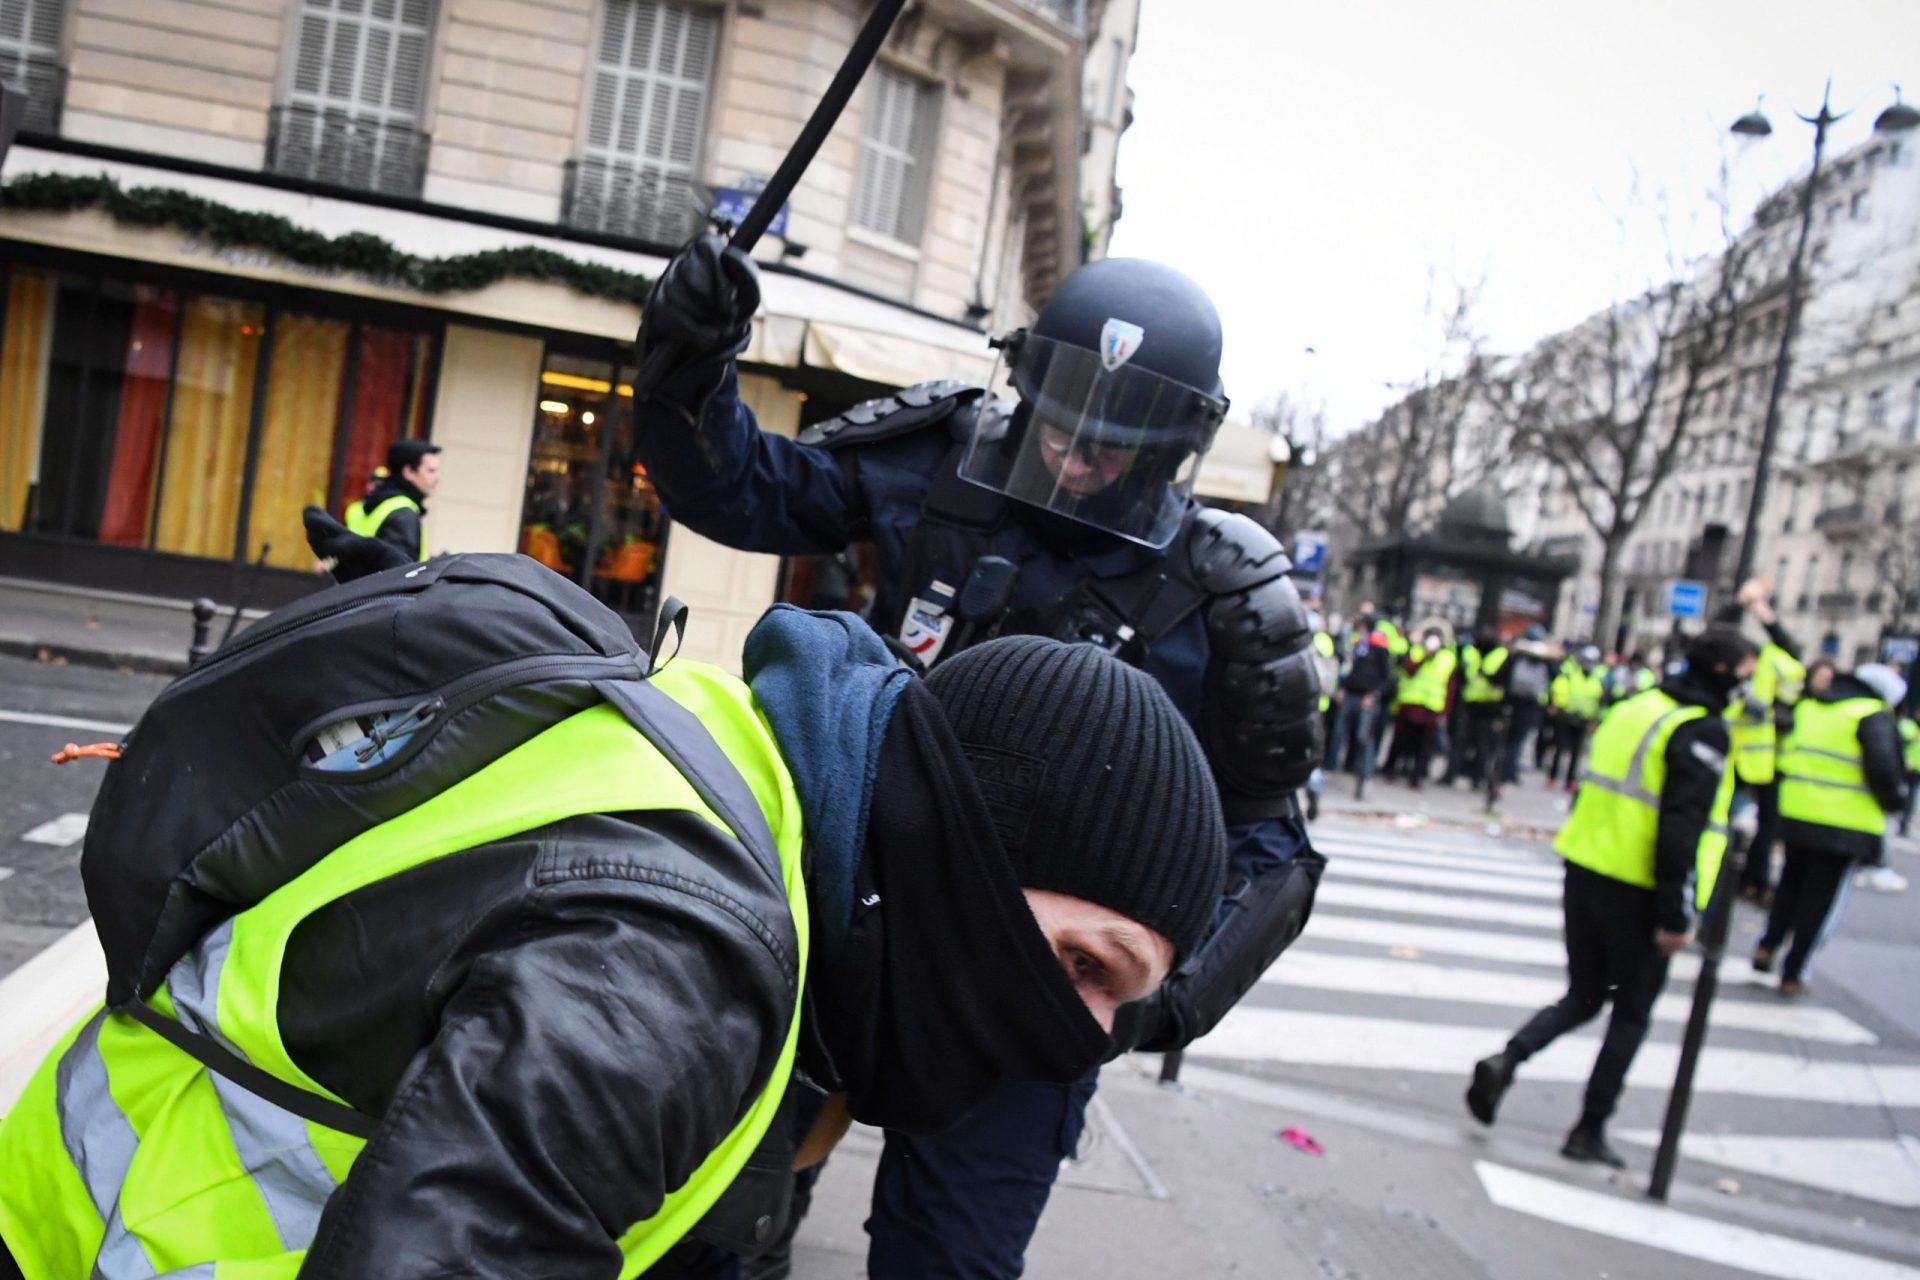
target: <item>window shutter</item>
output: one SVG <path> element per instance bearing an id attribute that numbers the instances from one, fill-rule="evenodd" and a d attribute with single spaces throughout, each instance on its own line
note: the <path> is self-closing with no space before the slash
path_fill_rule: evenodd
<path id="1" fill-rule="evenodd" d="M 919 241 L 936 139 L 935 87 L 881 67 L 875 72 L 866 113 L 852 215 L 854 223 L 909 244 Z"/>
<path id="2" fill-rule="evenodd" d="M 23 128 L 33 132 L 55 132 L 62 96 L 61 48 L 63 0 L 0 0 L 0 81 L 27 93 L 29 101 Z"/>
<path id="3" fill-rule="evenodd" d="M 272 169 L 347 186 L 403 194 L 417 194 L 423 172 L 426 140 L 418 131 L 434 12 L 432 0 L 301 0 L 288 98 L 276 111 Z"/>
<path id="4" fill-rule="evenodd" d="M 642 0 L 608 0 L 596 52 L 583 152 L 576 165 L 566 217 L 573 225 L 667 243 L 683 240 L 699 216 L 693 197 L 720 23 L 715 10 Z"/>

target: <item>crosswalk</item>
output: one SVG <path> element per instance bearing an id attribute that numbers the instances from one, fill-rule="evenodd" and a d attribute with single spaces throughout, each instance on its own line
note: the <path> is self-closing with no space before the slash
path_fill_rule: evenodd
<path id="1" fill-rule="evenodd" d="M 1328 1083 L 1354 1093 L 1420 1101 L 1467 1124 L 1459 1099 L 1473 1061 L 1498 1049 L 1526 1017 L 1564 992 L 1559 863 L 1546 849 L 1466 833 L 1398 830 L 1328 822 L 1314 832 L 1330 863 L 1308 929 L 1247 999 L 1188 1054 L 1194 1061 L 1270 1079 Z M 1686 1156 L 1725 1170 L 1789 1184 L 1784 1193 L 1822 1192 L 1906 1210 L 1920 1203 L 1920 1058 L 1831 1006 L 1783 1000 L 1737 956 L 1728 957 L 1699 1071 Z M 1614 1133 L 1621 1143 L 1653 1146 L 1701 962 L 1691 950 L 1676 958 L 1647 1043 L 1634 1064 Z M 1570 1125 L 1605 1028 L 1604 1015 L 1527 1062 L 1503 1111 L 1502 1123 L 1543 1128 Z"/>

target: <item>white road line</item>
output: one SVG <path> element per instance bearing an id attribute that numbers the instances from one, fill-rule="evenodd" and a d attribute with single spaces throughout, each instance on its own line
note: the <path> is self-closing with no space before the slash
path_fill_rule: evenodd
<path id="1" fill-rule="evenodd" d="M 1920 1280 L 1920 1270 L 1865 1255 L 1811 1243 L 1566 1184 L 1485 1161 L 1475 1161 L 1475 1170 L 1490 1200 L 1499 1207 L 1574 1228 L 1781 1280 Z"/>
<path id="2" fill-rule="evenodd" d="M 91 921 L 86 921 L 0 980 L 0 1008 L 7 1012 L 0 1020 L 0 1116 L 11 1108 L 51 1047 L 80 1019 L 99 1004 L 107 979 L 105 960 Z"/>
<path id="3" fill-rule="evenodd" d="M 1552 882 L 1509 877 L 1500 873 L 1459 871 L 1355 860 L 1349 856 L 1330 861 L 1323 883 L 1356 879 L 1500 895 L 1558 901 L 1563 895 L 1557 876 Z"/>
<path id="4" fill-rule="evenodd" d="M 1329 831 L 1316 827 L 1311 830 L 1316 846 L 1323 844 L 1332 849 L 1347 847 L 1384 852 L 1400 852 L 1412 850 L 1454 856 L 1462 861 L 1485 865 L 1493 863 L 1541 866 L 1550 865 L 1553 859 L 1550 851 L 1543 848 L 1540 853 L 1504 848 L 1496 845 L 1430 839 L 1417 831 L 1398 836 L 1389 834 L 1353 833 L 1341 830 Z"/>
<path id="5" fill-rule="evenodd" d="M 1423 852 L 1366 850 L 1317 844 L 1316 849 L 1341 864 L 1359 861 L 1374 864 L 1426 866 L 1459 871 L 1468 871 L 1530 881 L 1550 882 L 1558 886 L 1565 879 L 1561 864 L 1502 864 L 1494 865 L 1444 854 L 1431 854 Z"/>
<path id="6" fill-rule="evenodd" d="M 87 829 L 89 818 L 87 813 L 67 813 L 39 825 L 23 834 L 20 838 L 26 842 L 44 844 L 59 847 L 68 847 L 82 839 Z"/>
<path id="7" fill-rule="evenodd" d="M 1456 920 L 1473 920 L 1515 926 L 1559 930 L 1563 924 L 1563 912 L 1560 906 L 1536 906 L 1491 901 L 1469 897 L 1442 895 L 1342 883 L 1330 877 L 1316 891 L 1316 901 L 1331 905 L 1403 914 L 1436 916 Z"/>
<path id="8" fill-rule="evenodd" d="M 132 725 L 27 712 L 0 710 L 0 721 L 36 726 L 82 730 L 111 734 L 123 734 L 131 731 Z"/>
<path id="9" fill-rule="evenodd" d="M 1684 1157 L 1905 1208 L 1920 1207 L 1920 1139 L 1904 1134 L 1892 1139 L 1857 1139 L 1760 1135 L 1685 1134 L 1680 1148 Z M 1661 1136 L 1656 1130 L 1617 1132 L 1617 1139 L 1656 1148 Z"/>
<path id="10" fill-rule="evenodd" d="M 1326 954 L 1299 947 L 1291 949 L 1263 975 L 1262 981 L 1279 987 L 1461 1002 L 1531 1010 L 1558 1000 L 1566 990 L 1565 979 L 1459 967 L 1416 960 Z M 1811 1005 L 1721 999 L 1713 1005 L 1711 1026 L 1840 1044 L 1872 1046 L 1880 1042 L 1871 1032 L 1836 1011 Z M 1654 1017 L 1661 1022 L 1685 1023 L 1692 1005 L 1691 994 L 1664 994 L 1655 1005 Z"/>
<path id="11" fill-rule="evenodd" d="M 1514 935 L 1343 915 L 1316 905 L 1298 946 L 1316 941 L 1338 941 L 1445 954 L 1564 970 L 1566 955 L 1564 944 L 1556 938 Z"/>
<path id="12" fill-rule="evenodd" d="M 4 867 L 0 867 L 0 880 L 4 880 L 14 875 L 15 873 L 13 868 Z"/>
<path id="13" fill-rule="evenodd" d="M 1242 1006 L 1189 1050 L 1196 1056 L 1305 1065 L 1412 1072 L 1458 1077 L 1463 1084 L 1472 1062 L 1502 1047 L 1508 1032 L 1498 1028 Z M 1799 1055 L 1712 1046 L 1699 1060 L 1694 1088 L 1700 1093 L 1762 1097 L 1866 1107 L 1920 1107 L 1920 1067 L 1805 1058 Z M 1518 1078 L 1568 1083 L 1586 1081 L 1600 1044 L 1596 1034 L 1564 1037 L 1521 1067 Z M 1678 1045 L 1651 1042 L 1640 1050 L 1627 1080 L 1630 1086 L 1668 1091 L 1674 1078 Z"/>

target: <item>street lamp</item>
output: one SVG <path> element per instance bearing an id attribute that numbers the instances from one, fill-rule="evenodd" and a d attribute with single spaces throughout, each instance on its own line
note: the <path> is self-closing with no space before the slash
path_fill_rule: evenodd
<path id="1" fill-rule="evenodd" d="M 1813 223 L 1817 190 L 1828 127 L 1849 115 L 1830 111 L 1831 82 L 1829 78 L 1818 115 L 1794 114 L 1814 129 L 1812 164 L 1800 194 L 1800 225 L 1788 272 L 1784 321 L 1756 457 L 1751 498 L 1746 516 L 1734 580 L 1739 583 L 1751 578 L 1758 549 L 1761 516 L 1765 506 L 1771 475 L 1771 459 L 1777 435 L 1782 401 L 1790 377 L 1793 346 L 1798 331 L 1804 291 L 1805 257 Z M 1895 102 L 1880 113 L 1873 126 L 1881 134 L 1901 133 L 1920 126 L 1920 111 L 1902 102 L 1897 84 Z M 1772 125 L 1757 107 L 1734 122 L 1730 131 L 1743 138 L 1759 139 L 1772 135 Z"/>

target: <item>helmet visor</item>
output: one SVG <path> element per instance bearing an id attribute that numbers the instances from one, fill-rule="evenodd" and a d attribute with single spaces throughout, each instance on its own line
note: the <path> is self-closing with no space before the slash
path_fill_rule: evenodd
<path id="1" fill-rule="evenodd" d="M 964 479 L 1149 547 L 1166 547 L 1180 525 L 1198 468 L 1226 412 L 1226 401 L 1125 363 L 1109 369 L 1098 352 L 1027 334 L 1002 351 L 989 387 L 995 398 L 1019 400 L 1011 410 L 1004 403 L 983 411 L 959 470 Z"/>

